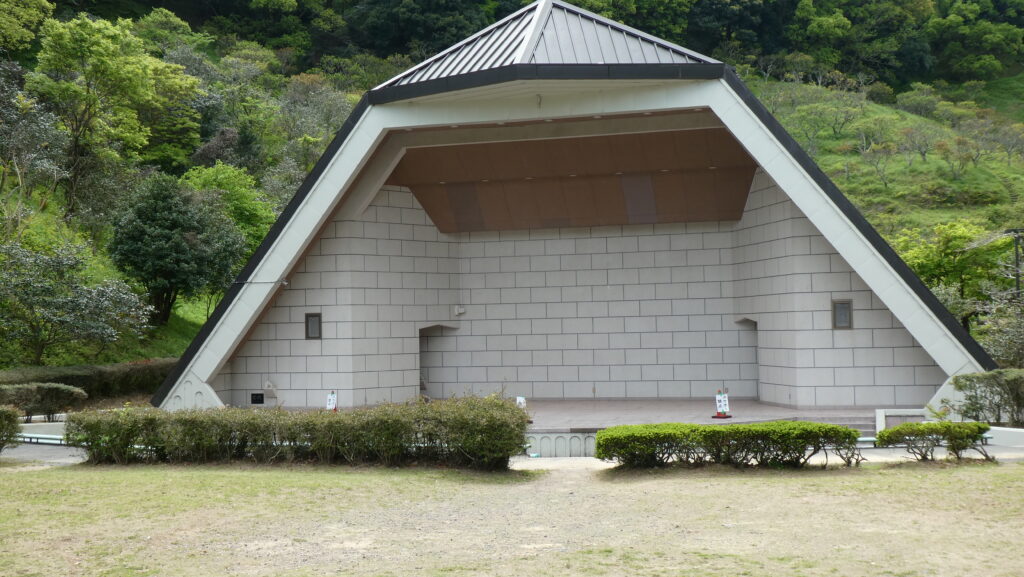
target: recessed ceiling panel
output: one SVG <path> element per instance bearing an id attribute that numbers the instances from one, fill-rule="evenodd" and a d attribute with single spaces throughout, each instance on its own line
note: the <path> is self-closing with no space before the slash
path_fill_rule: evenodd
<path id="1" fill-rule="evenodd" d="M 725 128 L 715 127 L 701 129 L 421 147 L 408 149 L 387 182 L 410 188 L 438 228 L 444 232 L 459 232 L 740 219 L 756 164 Z"/>

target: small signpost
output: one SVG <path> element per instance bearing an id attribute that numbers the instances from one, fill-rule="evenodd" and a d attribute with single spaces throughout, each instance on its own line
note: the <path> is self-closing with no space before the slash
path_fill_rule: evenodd
<path id="1" fill-rule="evenodd" d="M 729 413 L 729 404 L 727 392 L 723 392 L 722 390 L 718 390 L 716 396 L 716 414 L 712 416 L 712 418 L 719 419 L 727 419 L 733 417 Z"/>
<path id="2" fill-rule="evenodd" d="M 337 412 L 337 396 L 335 392 L 331 391 L 327 397 L 326 408 L 327 410 Z"/>

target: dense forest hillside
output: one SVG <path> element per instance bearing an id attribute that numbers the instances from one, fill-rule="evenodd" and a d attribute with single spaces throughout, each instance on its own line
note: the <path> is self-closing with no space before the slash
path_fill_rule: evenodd
<path id="1" fill-rule="evenodd" d="M 182 0 L 0 0 L 0 331 L 0 366 L 110 361 L 179 354 L 365 90 L 522 6 L 519 0 L 233 0 L 204 3 Z M 1004 364 L 1022 364 L 1024 332 L 1020 303 L 1012 298 L 1012 238 L 1001 231 L 1024 227 L 1024 0 L 818 0 L 579 0 L 581 6 L 733 64 L 766 105 L 947 304 Z"/>

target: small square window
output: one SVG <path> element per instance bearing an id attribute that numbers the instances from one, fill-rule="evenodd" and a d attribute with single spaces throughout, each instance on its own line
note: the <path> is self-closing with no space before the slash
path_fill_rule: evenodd
<path id="1" fill-rule="evenodd" d="M 321 313 L 310 313 L 305 315 L 305 339 L 321 339 Z"/>
<path id="2" fill-rule="evenodd" d="M 846 301 L 833 301 L 832 306 L 833 329 L 849 329 L 853 328 L 852 319 L 852 301 L 844 300 Z"/>

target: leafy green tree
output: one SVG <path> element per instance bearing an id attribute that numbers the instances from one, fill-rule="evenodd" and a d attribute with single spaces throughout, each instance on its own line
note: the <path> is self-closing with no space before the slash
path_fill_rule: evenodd
<path id="1" fill-rule="evenodd" d="M 212 167 L 194 167 L 182 176 L 181 183 L 194 190 L 208 192 L 216 196 L 227 215 L 246 239 L 247 255 L 253 252 L 266 235 L 275 218 L 272 206 L 258 189 L 255 179 L 243 168 L 233 166 L 217 161 Z"/>
<path id="2" fill-rule="evenodd" d="M 393 55 L 386 58 L 380 58 L 371 54 L 357 54 L 351 57 L 345 58 L 327 55 L 320 60 L 319 68 L 331 81 L 338 89 L 354 92 L 363 92 L 371 89 L 413 66 L 414 62 L 405 55 Z"/>
<path id="3" fill-rule="evenodd" d="M 123 337 L 142 335 L 149 310 L 123 281 L 108 280 L 98 284 L 89 284 L 83 246 L 64 245 L 51 253 L 37 252 L 15 244 L 0 245 L 0 326 L 6 340 L 15 342 L 23 353 L 25 361 L 35 365 L 42 364 L 46 356 L 56 350 L 64 350 L 75 345 L 101 345 L 114 342 Z"/>
<path id="4" fill-rule="evenodd" d="M 409 54 L 416 60 L 425 58 L 459 41 L 486 26 L 488 22 L 487 13 L 483 4 L 475 0 L 420 0 L 415 2 L 407 0 L 357 0 L 342 14 L 356 43 L 382 57 L 393 54 Z"/>
<path id="5" fill-rule="evenodd" d="M 800 0 L 797 6 L 794 19 L 788 30 L 789 37 L 797 49 L 814 57 L 819 64 L 834 67 L 839 64 L 842 45 L 849 35 L 852 25 L 839 7 L 831 7 L 825 10 L 820 10 L 815 7 L 813 0 Z"/>
<path id="6" fill-rule="evenodd" d="M 199 49 L 209 46 L 215 40 L 208 34 L 193 32 L 189 24 L 170 11 L 164 8 L 157 7 L 152 9 L 149 14 L 137 20 L 134 25 L 134 34 L 143 40 L 151 51 L 156 54 L 162 54 L 176 47 L 183 45 Z"/>
<path id="7" fill-rule="evenodd" d="M 961 300 L 981 301 L 985 299 L 990 286 L 1006 285 L 1006 280 L 1001 273 L 1001 260 L 1007 253 L 1011 244 L 1009 238 L 998 238 L 992 241 L 984 228 L 967 220 L 936 225 L 929 230 L 909 229 L 897 235 L 892 241 L 894 247 L 913 270 L 930 286 L 944 285 L 953 289 Z M 969 329 L 972 319 L 978 315 L 977 310 L 968 310 L 959 317 L 964 327 Z"/>
<path id="8" fill-rule="evenodd" d="M 153 323 L 165 325 L 179 296 L 195 296 L 226 280 L 235 269 L 245 249 L 245 241 L 232 222 L 211 202 L 205 202 L 171 177 L 157 174 L 146 180 L 131 200 L 131 208 L 116 225 L 109 249 L 111 257 L 118 267 L 145 287 L 154 310 Z"/>
<path id="9" fill-rule="evenodd" d="M 988 10 L 990 3 L 985 1 L 955 0 L 947 5 L 944 13 L 928 22 L 927 30 L 931 43 L 937 50 L 937 68 L 944 77 L 956 80 L 989 79 L 998 76 L 1007 64 L 1014 63 L 1024 50 L 1024 29 L 1012 23 L 996 21 Z"/>
<path id="10" fill-rule="evenodd" d="M 42 22 L 52 14 L 54 5 L 46 0 L 0 0 L 0 51 L 15 51 L 27 48 L 35 37 L 35 31 Z"/>
<path id="11" fill-rule="evenodd" d="M 147 127 L 149 134 L 146 145 L 139 151 L 143 162 L 155 164 L 166 172 L 179 173 L 189 166 L 189 157 L 201 145 L 199 116 L 194 104 L 197 93 L 198 79 L 183 73 L 179 66 L 163 64 L 152 68 L 151 73 L 154 89 L 152 97 L 148 102 L 142 103 L 137 108 L 140 121 Z"/>
<path id="12" fill-rule="evenodd" d="M 927 84 L 919 83 L 912 83 L 911 90 L 901 93 L 896 96 L 897 107 L 916 115 L 928 117 L 933 117 L 939 104 L 942 100 L 941 96 L 937 93 L 933 87 Z"/>
<path id="13" fill-rule="evenodd" d="M 67 22 L 48 20 L 42 27 L 42 43 L 36 71 L 28 76 L 26 87 L 40 96 L 52 106 L 69 136 L 67 155 L 68 175 L 65 184 L 65 212 L 73 216 L 77 210 L 81 185 L 99 161 L 106 157 L 130 156 L 147 147 L 152 131 L 147 122 L 159 128 L 162 119 L 181 112 L 180 108 L 196 90 L 198 81 L 184 74 L 180 66 L 163 62 L 147 54 L 143 41 L 133 35 L 131 22 L 123 19 L 113 23 L 81 16 Z M 151 160 L 160 162 L 160 154 L 151 154 Z M 179 124 L 175 128 L 188 131 Z"/>

